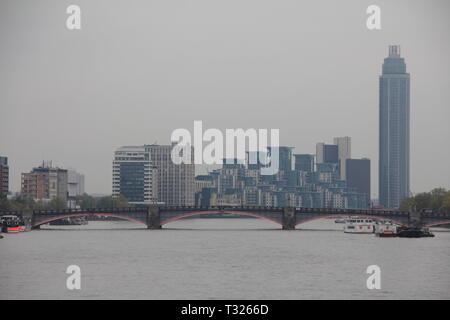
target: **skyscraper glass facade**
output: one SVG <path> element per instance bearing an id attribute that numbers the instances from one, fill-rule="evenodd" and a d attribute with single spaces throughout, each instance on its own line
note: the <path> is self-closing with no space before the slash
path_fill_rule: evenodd
<path id="1" fill-rule="evenodd" d="M 156 203 L 158 194 L 158 176 L 157 178 L 158 170 L 150 159 L 150 154 L 145 150 L 144 146 L 126 146 L 118 149 L 114 152 L 113 171 L 113 196 L 124 196 L 130 203 L 139 204 L 143 204 Z"/>
<path id="2" fill-rule="evenodd" d="M 295 156 L 294 154 L 295 160 L 295 170 L 303 171 L 308 172 L 313 172 L 314 170 L 314 155 L 308 154 L 296 154 Z"/>
<path id="3" fill-rule="evenodd" d="M 121 194 L 125 197 L 131 202 L 144 202 L 144 164 L 143 162 L 138 162 L 134 163 L 130 162 L 123 162 L 119 164 L 121 173 L 120 180 L 120 186 Z"/>
<path id="4" fill-rule="evenodd" d="M 389 46 L 389 56 L 384 59 L 384 63 L 382 69 L 382 74 L 379 79 L 379 201 L 382 206 L 389 208 L 398 208 L 403 198 L 409 197 L 410 189 L 410 86 L 410 77 L 406 70 L 406 65 L 403 58 L 400 57 L 400 46 Z"/>

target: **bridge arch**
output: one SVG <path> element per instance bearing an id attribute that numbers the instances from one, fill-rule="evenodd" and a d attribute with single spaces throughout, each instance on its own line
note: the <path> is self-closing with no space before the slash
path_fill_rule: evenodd
<path id="1" fill-rule="evenodd" d="M 425 227 L 431 227 L 440 225 L 445 224 L 450 224 L 450 220 L 444 220 L 442 221 L 434 222 L 427 224 L 425 224 Z"/>
<path id="2" fill-rule="evenodd" d="M 96 213 L 74 213 L 57 216 L 52 217 L 32 224 L 32 227 L 36 227 L 50 222 L 58 220 L 72 217 L 93 216 L 106 216 L 119 218 L 121 219 L 139 223 L 146 225 L 147 225 L 145 221 L 130 217 L 123 215 L 111 213 L 100 213 L 94 212 Z"/>
<path id="3" fill-rule="evenodd" d="M 172 217 L 165 220 L 161 221 L 161 225 L 164 225 L 168 223 L 188 217 L 199 215 L 208 214 L 227 213 L 240 215 L 247 216 L 255 217 L 267 220 L 275 223 L 282 226 L 282 222 L 263 215 L 258 214 L 250 212 L 241 211 L 227 210 L 211 210 L 209 211 L 203 211 L 193 212 L 182 214 L 178 216 Z"/>
<path id="4" fill-rule="evenodd" d="M 347 214 L 328 214 L 330 215 L 325 215 L 303 220 L 296 222 L 296 226 L 302 224 L 313 221 L 318 220 L 329 218 L 345 217 L 349 217 L 351 215 Z M 378 220 L 389 220 L 396 224 L 404 226 L 406 226 L 409 224 L 400 221 L 391 219 L 387 219 L 384 217 L 370 215 L 362 214 L 358 214 L 357 216 L 359 217 L 370 218 Z"/>

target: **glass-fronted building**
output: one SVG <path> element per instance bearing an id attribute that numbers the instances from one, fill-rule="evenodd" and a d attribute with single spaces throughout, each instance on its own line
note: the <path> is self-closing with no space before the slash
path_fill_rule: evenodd
<path id="1" fill-rule="evenodd" d="M 113 196 L 117 196 L 121 195 L 128 199 L 129 203 L 140 204 L 156 203 L 158 191 L 157 180 L 157 169 L 152 163 L 150 159 L 150 154 L 146 151 L 144 147 L 131 147 L 122 147 L 115 151 L 113 165 Z"/>
<path id="2" fill-rule="evenodd" d="M 307 172 L 313 172 L 314 170 L 314 155 L 310 154 L 296 154 L 294 155 L 295 161 L 295 170 Z"/>
<path id="3" fill-rule="evenodd" d="M 400 46 L 389 46 L 389 56 L 383 60 L 382 74 L 379 79 L 379 198 L 380 204 L 387 208 L 398 208 L 402 200 L 409 196 L 410 190 L 410 76 L 406 71 L 406 65 L 403 58 L 400 55 Z"/>

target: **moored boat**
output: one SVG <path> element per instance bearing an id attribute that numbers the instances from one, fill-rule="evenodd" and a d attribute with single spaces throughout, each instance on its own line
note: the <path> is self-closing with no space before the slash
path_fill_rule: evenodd
<path id="1" fill-rule="evenodd" d="M 375 221 L 372 219 L 357 217 L 351 217 L 345 221 L 344 232 L 344 233 L 348 233 L 367 234 L 374 233 L 375 227 Z"/>
<path id="2" fill-rule="evenodd" d="M 17 233 L 26 231 L 25 225 L 22 218 L 18 216 L 14 215 L 5 215 L 0 217 L 1 231 L 1 232 L 8 233 Z"/>
<path id="3" fill-rule="evenodd" d="M 80 217 L 70 218 L 71 217 L 67 218 L 56 220 L 50 222 L 49 225 L 84 225 L 88 224 L 88 222 L 85 217 Z"/>
<path id="4" fill-rule="evenodd" d="M 397 237 L 397 227 L 396 225 L 389 222 L 380 222 L 382 223 L 377 223 L 375 226 L 375 235 L 379 237 Z"/>

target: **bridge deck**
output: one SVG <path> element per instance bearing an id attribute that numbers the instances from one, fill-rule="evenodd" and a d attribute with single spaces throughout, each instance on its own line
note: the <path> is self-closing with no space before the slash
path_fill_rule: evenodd
<path id="1" fill-rule="evenodd" d="M 0 212 L 0 215 L 10 215 L 31 216 L 31 222 L 32 226 L 36 226 L 56 220 L 68 217 L 88 215 L 111 216 L 126 219 L 142 223 L 153 228 L 159 228 L 164 224 L 186 217 L 202 214 L 221 213 L 231 213 L 258 217 L 272 221 L 285 227 L 288 223 L 291 228 L 299 224 L 318 219 L 336 216 L 364 216 L 379 219 L 391 220 L 398 223 L 407 225 L 414 223 L 418 223 L 422 225 L 434 225 L 446 223 L 450 223 L 450 213 L 432 213 L 416 212 L 412 213 L 396 210 L 352 209 L 326 208 L 297 208 L 275 207 L 247 206 L 221 206 L 209 207 L 187 206 L 161 206 L 151 205 L 149 206 L 114 208 L 62 209 L 64 210 L 37 210 L 24 212 L 20 211 L 6 211 Z"/>

